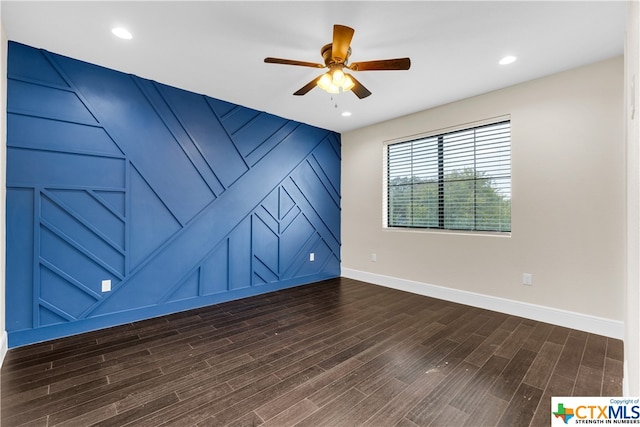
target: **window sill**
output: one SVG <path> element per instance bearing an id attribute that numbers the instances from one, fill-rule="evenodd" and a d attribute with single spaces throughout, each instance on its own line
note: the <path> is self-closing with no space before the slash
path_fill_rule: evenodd
<path id="1" fill-rule="evenodd" d="M 457 230 L 447 230 L 439 229 L 421 228 L 399 227 L 391 227 L 383 226 L 383 232 L 392 232 L 411 233 L 430 234 L 453 235 L 461 236 L 482 237 L 488 237 L 511 238 L 512 232 L 477 231 Z"/>

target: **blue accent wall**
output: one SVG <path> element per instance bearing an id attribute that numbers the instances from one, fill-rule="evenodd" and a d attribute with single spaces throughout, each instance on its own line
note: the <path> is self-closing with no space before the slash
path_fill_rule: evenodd
<path id="1" fill-rule="evenodd" d="M 16 43 L 10 41 L 8 53 L 6 322 L 10 347 L 13 347 L 340 276 L 340 136 L 336 133 Z M 111 280 L 112 292 L 101 292 L 102 280 Z M 316 261 L 308 260 L 312 251 Z"/>

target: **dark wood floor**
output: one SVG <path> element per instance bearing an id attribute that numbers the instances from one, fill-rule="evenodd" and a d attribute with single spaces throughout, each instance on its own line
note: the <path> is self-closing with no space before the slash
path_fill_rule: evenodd
<path id="1" fill-rule="evenodd" d="M 525 319 L 397 291 L 347 279 L 336 279 L 45 343 L 10 350 L 1 372 L 1 419 L 3 427 L 22 425 L 37 426 L 166 426 L 398 426 L 548 426 L 550 422 L 550 396 L 621 395 L 623 347 L 621 341 Z"/>

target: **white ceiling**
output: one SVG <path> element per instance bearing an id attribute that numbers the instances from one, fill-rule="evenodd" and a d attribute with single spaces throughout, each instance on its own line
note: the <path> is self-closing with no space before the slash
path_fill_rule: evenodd
<path id="1" fill-rule="evenodd" d="M 108 2 L 86 1 L 3 1 L 0 6 L 2 20 L 8 39 L 181 88 L 324 128 L 343 132 L 622 54 L 626 19 L 626 1 L 470 1 L 359 1 L 351 2 L 321 1 L 250 2 L 240 1 L 114 1 Z M 409 56 L 413 64 L 409 71 L 369 71 L 354 74 L 374 94 L 360 101 L 352 92 L 332 96 L 316 88 L 301 98 L 291 94 L 323 72 L 317 69 L 263 63 L 264 57 L 269 56 L 321 63 L 320 48 L 332 40 L 332 26 L 337 23 L 355 28 L 351 58 L 353 62 Z M 128 41 L 118 39 L 109 32 L 116 25 L 127 27 L 135 37 Z M 508 66 L 498 66 L 499 59 L 506 54 L 518 55 L 518 61 Z M 351 111 L 352 117 L 341 117 L 341 111 Z"/>

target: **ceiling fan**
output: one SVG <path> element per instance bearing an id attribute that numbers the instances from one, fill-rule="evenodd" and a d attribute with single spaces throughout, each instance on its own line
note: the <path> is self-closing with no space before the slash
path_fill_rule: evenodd
<path id="1" fill-rule="evenodd" d="M 348 63 L 351 52 L 350 44 L 355 30 L 346 26 L 336 24 L 333 28 L 333 37 L 332 42 L 322 47 L 321 54 L 324 60 L 324 64 L 269 57 L 265 58 L 263 62 L 278 64 L 302 66 L 317 68 L 329 68 L 328 72 L 319 76 L 295 92 L 294 95 L 304 95 L 317 86 L 330 93 L 339 93 L 341 89 L 344 92 L 351 90 L 357 97 L 361 99 L 371 95 L 370 91 L 365 87 L 352 75 L 345 72 L 346 70 L 355 71 L 398 70 L 408 70 L 410 66 L 410 58 L 403 58 L 358 62 Z"/>

